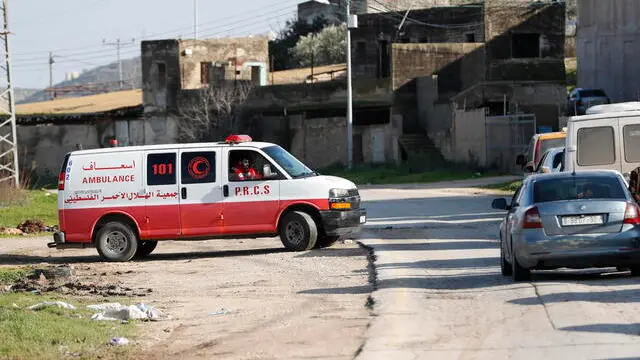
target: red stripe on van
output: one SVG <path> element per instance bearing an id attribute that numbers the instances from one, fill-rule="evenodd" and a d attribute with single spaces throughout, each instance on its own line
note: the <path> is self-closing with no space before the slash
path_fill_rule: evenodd
<path id="1" fill-rule="evenodd" d="M 328 199 L 307 199 L 297 200 L 230 202 L 218 204 L 198 204 L 182 205 L 184 213 L 182 222 L 185 226 L 184 232 L 181 228 L 181 209 L 180 205 L 154 206 L 139 206 L 119 208 L 91 208 L 59 210 L 59 218 L 65 220 L 61 229 L 65 232 L 67 241 L 72 242 L 87 243 L 91 242 L 93 229 L 99 220 L 104 216 L 110 214 L 119 214 L 127 216 L 137 224 L 141 239 L 179 239 L 181 233 L 187 236 L 209 236 L 272 233 L 276 232 L 277 221 L 283 211 L 291 205 L 307 205 L 312 206 L 319 210 L 329 210 L 329 204 Z M 224 220 L 221 220 L 215 208 L 222 205 Z M 251 216 L 247 217 L 248 209 L 252 212 Z"/>

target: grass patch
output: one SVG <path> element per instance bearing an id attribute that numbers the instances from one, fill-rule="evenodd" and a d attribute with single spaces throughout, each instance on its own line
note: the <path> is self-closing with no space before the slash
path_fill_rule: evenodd
<path id="1" fill-rule="evenodd" d="M 94 321 L 90 319 L 92 312 L 86 310 L 87 302 L 70 301 L 60 297 L 36 295 L 21 293 L 8 293 L 0 295 L 0 340 L 0 359 L 42 359 L 46 360 L 72 357 L 82 359 L 95 359 L 126 358 L 130 351 L 129 347 L 112 347 L 106 344 L 111 338 L 123 336 L 130 338 L 134 332 L 134 324 L 122 324 L 115 322 L 106 322 Z M 37 311 L 26 309 L 30 306 L 43 301 L 58 301 L 67 301 L 77 307 L 77 311 L 57 308 L 49 308 Z"/>
<path id="2" fill-rule="evenodd" d="M 516 181 L 489 185 L 483 186 L 483 188 L 502 191 L 507 192 L 515 192 L 522 183 L 521 179 Z"/>
<path id="3" fill-rule="evenodd" d="M 57 195 L 40 190 L 17 190 L 13 189 L 12 192 L 19 192 L 25 195 L 20 199 L 16 196 L 9 198 L 8 196 L 4 198 L 0 197 L 0 206 L 8 206 L 0 211 L 0 227 L 10 227 L 14 228 L 27 219 L 37 219 L 42 220 L 47 226 L 52 226 L 58 224 L 57 207 Z"/>
<path id="4" fill-rule="evenodd" d="M 9 285 L 14 283 L 20 280 L 25 278 L 31 274 L 33 270 L 29 267 L 0 267 L 0 285 Z"/>
<path id="5" fill-rule="evenodd" d="M 567 91 L 569 92 L 573 90 L 577 85 L 577 58 L 565 58 L 565 69 L 566 75 Z"/>

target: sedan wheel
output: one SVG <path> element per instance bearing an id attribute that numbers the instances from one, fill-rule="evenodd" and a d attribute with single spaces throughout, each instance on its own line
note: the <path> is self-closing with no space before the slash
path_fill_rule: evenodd
<path id="1" fill-rule="evenodd" d="M 512 266 L 506 259 L 503 248 L 502 241 L 500 243 L 500 247 L 501 267 L 501 272 L 503 276 L 508 276 L 512 275 Z"/>
<path id="2" fill-rule="evenodd" d="M 530 280 L 531 276 L 531 274 L 530 269 L 522 267 L 519 263 L 516 256 L 515 252 L 512 247 L 512 272 L 513 280 L 517 282 L 522 281 L 526 281 Z"/>

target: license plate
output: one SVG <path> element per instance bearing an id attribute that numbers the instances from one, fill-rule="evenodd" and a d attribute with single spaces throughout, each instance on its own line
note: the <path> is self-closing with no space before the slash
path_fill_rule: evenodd
<path id="1" fill-rule="evenodd" d="M 592 215 L 590 216 L 569 216 L 563 217 L 561 221 L 563 226 L 570 226 L 591 225 L 596 225 L 603 224 L 603 216 L 599 215 Z"/>
<path id="2" fill-rule="evenodd" d="M 366 222 L 366 216 L 364 215 L 362 216 L 360 216 L 360 223 L 362 224 Z"/>

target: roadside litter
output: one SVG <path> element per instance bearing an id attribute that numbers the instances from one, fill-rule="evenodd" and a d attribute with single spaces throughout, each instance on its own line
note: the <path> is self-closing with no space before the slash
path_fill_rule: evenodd
<path id="1" fill-rule="evenodd" d="M 228 314 L 232 312 L 232 310 L 230 310 L 222 308 L 220 311 L 210 313 L 208 314 L 212 316 L 217 315 L 224 315 Z"/>
<path id="2" fill-rule="evenodd" d="M 55 307 L 62 308 L 70 310 L 74 310 L 77 308 L 76 307 L 70 304 L 60 301 L 57 301 L 53 302 L 42 302 L 38 304 L 30 306 L 28 309 L 31 310 L 40 310 L 49 307 Z"/>
<path id="3" fill-rule="evenodd" d="M 118 337 L 120 338 L 112 338 L 109 343 L 110 345 L 115 346 L 122 346 L 130 344 L 128 339 L 123 337 Z"/>
<path id="4" fill-rule="evenodd" d="M 99 321 L 126 321 L 132 319 L 146 320 L 153 321 L 158 321 L 167 319 L 168 317 L 160 311 L 143 303 L 135 304 L 137 305 L 124 306 L 118 303 L 109 303 L 105 304 L 91 305 L 87 306 L 88 309 L 101 312 L 97 313 L 92 316 L 92 320 Z"/>

